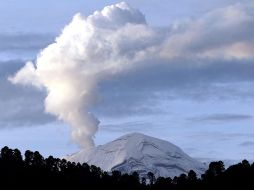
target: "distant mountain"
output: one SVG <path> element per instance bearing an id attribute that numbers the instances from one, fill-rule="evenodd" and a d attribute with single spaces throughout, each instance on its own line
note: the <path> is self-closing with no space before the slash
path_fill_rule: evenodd
<path id="1" fill-rule="evenodd" d="M 187 173 L 191 170 L 193 170 L 199 175 L 203 173 L 206 169 L 205 165 L 198 161 L 192 158 L 182 151 L 180 148 L 169 142 L 148 136 L 138 133 L 131 133 L 123 136 L 115 140 L 104 145 L 89 149 L 87 149 L 66 157 L 66 159 L 70 161 L 83 163 L 85 162 L 91 165 L 95 165 L 99 167 L 105 171 L 112 171 L 117 170 L 123 173 L 131 173 L 137 171 L 140 175 L 145 177 L 148 172 L 150 171 L 154 173 L 156 177 L 160 176 L 167 177 L 172 177 L 177 176 L 183 173 Z"/>

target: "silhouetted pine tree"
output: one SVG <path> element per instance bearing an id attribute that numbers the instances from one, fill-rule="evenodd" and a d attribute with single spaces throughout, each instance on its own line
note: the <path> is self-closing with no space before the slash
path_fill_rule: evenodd
<path id="1" fill-rule="evenodd" d="M 19 149 L 11 149 L 5 146 L 1 149 L 0 160 L 0 189 L 16 189 L 20 188 L 29 189 L 68 188 L 73 189 L 77 188 L 92 189 L 117 189 L 127 190 L 131 189 L 148 190 L 178 190 L 183 189 L 198 190 L 231 189 L 254 189 L 254 164 L 250 164 L 246 159 L 241 162 L 226 169 L 222 161 L 215 162 L 211 162 L 207 171 L 203 174 L 201 179 L 197 177 L 196 173 L 192 170 L 187 174 L 183 174 L 173 179 L 169 178 L 159 177 L 156 179 L 154 174 L 150 171 L 147 175 L 148 181 L 144 178 L 140 178 L 137 172 L 133 172 L 132 174 L 122 174 L 118 171 L 114 171 L 110 173 L 104 172 L 98 167 L 84 163 L 83 164 L 70 162 L 64 159 L 55 158 L 51 156 L 45 159 L 38 151 L 33 152 L 28 150 L 25 153 L 23 158 Z"/>

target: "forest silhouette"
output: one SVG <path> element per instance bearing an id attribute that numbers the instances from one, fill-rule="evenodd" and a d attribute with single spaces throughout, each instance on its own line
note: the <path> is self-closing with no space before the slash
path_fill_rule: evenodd
<path id="1" fill-rule="evenodd" d="M 55 158 L 52 156 L 45 158 L 37 151 L 33 152 L 28 149 L 23 156 L 18 149 L 11 149 L 6 146 L 1 149 L 0 158 L 0 189 L 13 189 L 22 188 L 27 189 L 64 188 L 101 189 L 114 189 L 125 190 L 129 189 L 152 190 L 168 190 L 189 189 L 194 190 L 235 189 L 254 189 L 254 164 L 250 164 L 247 160 L 244 160 L 240 163 L 230 166 L 226 170 L 222 161 L 211 162 L 206 172 L 199 177 L 196 174 L 193 170 L 189 171 L 188 174 L 182 174 L 178 177 L 170 178 L 159 177 L 156 179 L 153 173 L 148 172 L 146 178 L 141 178 L 137 172 L 133 172 L 132 174 L 122 174 L 118 171 L 114 171 L 110 173 L 103 171 L 98 167 L 92 165 L 70 162 L 64 159 Z"/>

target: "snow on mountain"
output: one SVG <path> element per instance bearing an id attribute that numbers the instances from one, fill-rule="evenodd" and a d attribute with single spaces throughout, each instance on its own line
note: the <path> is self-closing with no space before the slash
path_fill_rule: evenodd
<path id="1" fill-rule="evenodd" d="M 154 173 L 156 177 L 160 176 L 167 177 L 172 177 L 177 176 L 183 173 L 187 173 L 191 170 L 194 170 L 197 174 L 201 174 L 205 172 L 206 167 L 200 162 L 192 158 L 186 154 L 178 147 L 169 142 L 148 136 L 138 133 L 131 133 L 123 136 L 115 140 L 104 145 L 89 149 L 87 149 L 66 157 L 67 160 L 74 162 L 87 163 L 90 165 L 95 165 L 99 167 L 105 171 L 112 171 L 117 170 L 123 173 L 131 173 L 137 171 L 141 176 L 145 176 L 150 171 Z"/>

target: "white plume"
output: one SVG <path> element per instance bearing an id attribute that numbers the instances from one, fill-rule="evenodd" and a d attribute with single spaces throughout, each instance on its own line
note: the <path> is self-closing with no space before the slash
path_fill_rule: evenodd
<path id="1" fill-rule="evenodd" d="M 97 83 L 105 78 L 113 75 L 128 68 L 137 59 L 139 51 L 143 51 L 143 42 L 154 34 L 147 28 L 144 16 L 137 10 L 131 8 L 125 3 L 120 3 L 115 5 L 105 7 L 101 12 L 96 11 L 94 14 L 85 18 L 80 14 L 76 14 L 70 24 L 65 27 L 61 35 L 57 38 L 55 42 L 40 52 L 35 63 L 29 62 L 10 79 L 13 83 L 30 84 L 40 88 L 46 88 L 48 94 L 45 100 L 45 106 L 46 112 L 56 115 L 60 119 L 70 124 L 72 128 L 72 136 L 73 140 L 83 147 L 94 146 L 93 138 L 98 128 L 99 121 L 89 112 L 89 108 L 96 100 L 95 92 Z"/>

